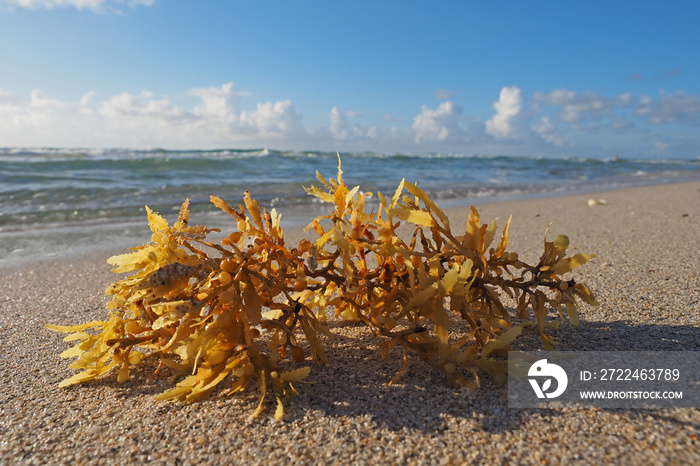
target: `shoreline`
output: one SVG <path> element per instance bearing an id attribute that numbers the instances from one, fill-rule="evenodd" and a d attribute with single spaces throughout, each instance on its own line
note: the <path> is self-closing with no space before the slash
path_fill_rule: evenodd
<path id="1" fill-rule="evenodd" d="M 19 267 L 38 261 L 68 260 L 87 256 L 105 254 L 117 254 L 148 241 L 150 235 L 145 210 L 139 218 L 117 219 L 112 222 L 105 221 L 74 224 L 40 225 L 35 228 L 0 230 L 0 238 L 5 244 L 0 250 L 0 269 Z M 437 199 L 437 203 L 451 218 L 465 215 L 470 205 L 475 205 L 479 210 L 493 206 L 510 206 L 525 202 L 581 196 L 592 198 L 606 197 L 607 193 L 625 192 L 630 190 L 699 183 L 700 180 L 683 180 L 615 188 L 608 190 L 593 186 L 572 192 L 550 191 L 500 197 Z M 326 215 L 331 207 L 320 204 L 312 204 L 313 213 L 298 206 L 287 210 L 281 210 L 283 228 L 292 235 L 287 240 L 296 243 L 303 235 L 300 231 L 316 216 Z M 233 231 L 236 226 L 227 215 L 220 211 L 206 212 L 192 212 L 191 217 L 193 223 L 222 229 L 222 233 Z M 170 224 L 177 218 L 177 211 L 160 212 Z M 242 202 L 242 198 L 227 200 L 233 205 L 238 202 Z M 212 233 L 211 237 L 216 237 L 216 233 Z M 48 248 L 55 248 L 50 253 Z"/>
<path id="2" fill-rule="evenodd" d="M 115 463 L 151 461 L 208 464 L 228 462 L 313 464 L 319 462 L 448 464 L 466 462 L 523 463 L 561 462 L 633 464 L 700 463 L 700 408 L 612 410 L 581 409 L 509 410 L 504 386 L 495 386 L 486 378 L 478 391 L 449 388 L 443 376 L 411 356 L 404 379 L 396 386 L 386 385 L 401 365 L 398 356 L 383 362 L 377 348 L 379 341 L 366 335 L 364 329 L 339 323 L 331 327 L 337 338 L 324 342 L 331 363 L 325 368 L 310 364 L 313 383 L 299 386 L 300 395 L 289 402 L 284 422 L 272 421 L 273 404 L 258 420 L 246 422 L 259 400 L 256 386 L 239 395 L 188 405 L 155 402 L 152 397 L 168 388 L 167 377 L 149 378 L 153 368 L 136 370 L 132 380 L 118 385 L 115 376 L 67 389 L 57 389 L 57 383 L 71 375 L 70 362 L 57 356 L 71 344 L 62 342 L 63 335 L 45 330 L 44 323 L 76 324 L 106 317 L 104 289 L 117 278 L 105 260 L 119 249 L 37 260 L 0 267 L 0 334 L 4 353 L 0 374 L 6 385 L 0 393 L 0 462 Z M 554 335 L 560 351 L 611 350 L 700 350 L 700 276 L 696 270 L 700 259 L 700 181 L 696 181 L 572 195 L 477 204 L 482 223 L 498 218 L 498 238 L 509 215 L 513 214 L 508 249 L 530 259 L 540 256 L 545 229 L 553 221 L 548 237 L 566 233 L 571 241 L 570 252 L 598 253 L 597 257 L 572 275 L 592 288 L 602 306 L 581 308 L 579 327 L 564 324 Z M 465 221 L 467 209 L 446 208 L 454 230 Z M 298 228 L 285 229 L 288 244 L 296 243 L 301 234 Z M 525 339 L 532 350 L 543 350 L 538 338 Z M 605 199 L 607 204 L 589 208 L 588 198 Z"/>

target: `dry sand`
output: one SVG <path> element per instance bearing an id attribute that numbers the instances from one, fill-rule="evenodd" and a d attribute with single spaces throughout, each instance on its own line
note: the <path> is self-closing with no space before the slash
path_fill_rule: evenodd
<path id="1" fill-rule="evenodd" d="M 312 366 L 311 384 L 300 386 L 301 396 L 291 402 L 284 422 L 275 422 L 269 414 L 247 423 L 258 399 L 255 384 L 240 397 L 216 398 L 191 406 L 153 401 L 153 396 L 169 388 L 166 378 L 149 378 L 151 367 L 138 371 L 134 380 L 118 385 L 115 377 L 61 390 L 55 385 L 73 373 L 57 355 L 70 344 L 61 341 L 62 336 L 44 329 L 45 322 L 72 324 L 106 317 L 104 288 L 116 278 L 109 271 L 106 253 L 49 262 L 36 262 L 0 271 L 0 463 L 52 464 L 145 462 L 198 464 L 287 463 L 371 463 L 384 464 L 535 463 L 700 464 L 700 409 L 624 410 L 569 409 L 512 410 L 507 407 L 506 388 L 486 382 L 479 391 L 451 389 L 442 376 L 415 358 L 410 359 L 407 374 L 398 387 L 386 384 L 401 365 L 397 359 L 382 362 L 374 339 L 346 324 L 333 324 L 333 330 L 341 336 L 326 344 L 331 366 Z M 510 202 L 480 206 L 483 221 L 498 217 L 502 226 L 513 212 L 509 249 L 534 260 L 540 254 L 545 227 L 554 220 L 550 235 L 568 233 L 574 252 L 597 252 L 598 257 L 575 273 L 597 293 L 601 307 L 582 309 L 580 327 L 565 325 L 555 335 L 564 350 L 700 350 L 700 181 L 575 196 Z M 589 197 L 604 198 L 608 205 L 588 207 Z M 453 212 L 453 226 L 464 220 L 465 209 Z M 542 349 L 537 337 L 525 340 L 532 349 Z"/>

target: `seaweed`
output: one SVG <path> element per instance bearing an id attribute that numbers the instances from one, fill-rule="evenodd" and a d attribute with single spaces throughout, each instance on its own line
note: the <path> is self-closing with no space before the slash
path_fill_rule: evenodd
<path id="1" fill-rule="evenodd" d="M 63 387 L 98 378 L 116 369 L 119 383 L 130 379 L 131 368 L 150 356 L 158 359 L 157 373 L 164 367 L 171 369 L 173 388 L 155 397 L 159 400 L 200 401 L 212 394 L 236 394 L 257 379 L 261 399 L 251 418 L 263 412 L 269 387 L 277 400 L 276 419 L 284 416 L 284 399 L 297 392 L 294 385 L 307 379 L 311 367 L 298 365 L 309 358 L 300 342 L 306 341 L 312 359 L 319 364 L 328 363 L 323 341 L 329 336 L 328 313 L 334 311 L 337 318 L 357 322 L 378 338 L 382 358 L 388 358 L 392 347 L 401 347 L 402 367 L 389 383 L 396 383 L 405 372 L 409 353 L 443 372 L 449 384 L 477 389 L 485 372 L 499 384 L 507 381 L 507 352 L 526 325 L 537 326 L 546 350 L 556 343 L 545 333 L 550 312 L 577 325 L 580 302 L 598 305 L 589 287 L 563 276 L 595 256 L 584 254 L 566 255 L 570 240 L 562 234 L 549 242 L 545 231 L 544 251 L 537 264 L 528 264 L 508 249 L 510 218 L 496 241 L 497 223 L 482 224 L 477 210 L 472 205 L 465 230 L 454 231 L 445 212 L 417 185 L 403 180 L 390 199 L 378 192 L 372 211 L 367 208 L 373 194 L 345 184 L 339 156 L 337 179 L 327 179 L 317 172 L 320 184 L 305 191 L 333 207 L 328 215 L 314 219 L 306 228 L 316 235 L 314 240 L 303 239 L 292 249 L 286 246 L 278 212 L 263 208 L 247 192 L 237 209 L 212 195 L 211 202 L 234 219 L 237 229 L 218 243 L 206 239 L 214 229 L 189 225 L 189 199 L 184 202 L 173 227 L 160 215 L 146 208 L 152 236 L 149 242 L 108 260 L 114 272 L 131 274 L 107 288 L 109 319 L 74 326 L 46 325 L 51 330 L 70 333 L 64 341 L 79 341 L 60 356 L 77 359 L 69 366 L 80 371 L 59 384 Z M 402 238 L 398 231 L 403 224 L 413 228 L 410 237 Z"/>

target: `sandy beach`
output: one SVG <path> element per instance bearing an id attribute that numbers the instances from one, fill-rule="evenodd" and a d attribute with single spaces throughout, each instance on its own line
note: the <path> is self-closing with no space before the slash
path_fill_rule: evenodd
<path id="1" fill-rule="evenodd" d="M 442 375 L 415 358 L 410 358 L 407 372 L 399 385 L 387 385 L 400 366 L 399 359 L 381 360 L 378 343 L 364 328 L 334 321 L 330 325 L 337 338 L 324 342 L 331 363 L 323 368 L 312 364 L 310 383 L 299 386 L 300 395 L 289 403 L 285 420 L 277 423 L 269 413 L 247 422 L 259 399 L 255 383 L 242 396 L 218 397 L 191 406 L 155 401 L 153 397 L 169 388 L 167 377 L 151 378 L 152 365 L 135 371 L 133 379 L 120 385 L 114 376 L 62 390 L 56 384 L 74 373 L 58 355 L 69 346 L 61 335 L 45 329 L 44 323 L 76 324 L 106 317 L 104 289 L 117 278 L 105 261 L 115 250 L 50 261 L 37 261 L 0 269 L 0 451 L 0 464 L 115 464 L 152 462 L 158 464 L 460 464 L 464 463 L 525 464 L 569 463 L 656 464 L 700 464 L 700 409 L 616 410 L 581 409 L 509 410 L 506 387 L 493 385 L 486 376 L 479 391 L 450 388 Z M 574 277 L 590 286 L 601 304 L 599 308 L 583 307 L 578 328 L 566 324 L 553 334 L 561 350 L 700 350 L 700 181 L 596 193 L 478 205 L 483 221 L 499 218 L 499 232 L 512 213 L 509 249 L 532 261 L 540 256 L 546 225 L 553 222 L 549 235 L 568 234 L 572 252 L 598 253 L 598 257 L 575 271 Z M 521 349 L 544 349 L 535 335 L 519 343 Z M 465 208 L 450 211 L 452 226 L 465 223 Z M 589 198 L 605 199 L 606 205 L 588 206 Z M 287 231 L 289 242 L 299 238 L 300 231 Z"/>

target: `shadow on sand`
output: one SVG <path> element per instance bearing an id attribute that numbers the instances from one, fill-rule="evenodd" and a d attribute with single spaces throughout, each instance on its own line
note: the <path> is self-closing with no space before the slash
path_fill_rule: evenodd
<path id="1" fill-rule="evenodd" d="M 369 334 L 358 338 L 343 336 L 343 330 L 355 324 L 339 322 L 330 326 L 337 336 L 324 344 L 330 362 L 328 366 L 317 366 L 307 360 L 312 366 L 309 382 L 297 385 L 300 396 L 287 401 L 285 421 L 302 421 L 308 415 L 341 418 L 366 417 L 373 422 L 390 430 L 413 429 L 428 433 L 438 433 L 448 428 L 449 418 L 469 419 L 486 432 L 503 432 L 519 429 L 532 416 L 546 417 L 561 416 L 568 410 L 588 408 L 532 409 L 509 409 L 506 386 L 494 384 L 487 374 L 483 374 L 481 389 L 473 390 L 450 387 L 442 373 L 424 363 L 415 355 L 409 357 L 405 376 L 395 385 L 387 384 L 400 368 L 400 350 L 394 347 L 387 361 L 381 359 L 377 345 L 377 338 Z M 633 324 L 627 321 L 601 322 L 583 322 L 578 327 L 564 326 L 551 334 L 555 339 L 564 342 L 557 349 L 572 351 L 699 351 L 697 328 L 687 325 L 674 326 L 664 325 Z M 144 395 L 154 396 L 170 388 L 167 370 L 155 378 L 151 377 L 157 361 L 151 360 L 134 370 L 132 381 L 119 385 L 114 376 L 87 384 L 94 389 L 98 386 L 110 387 L 118 398 Z M 660 409 L 610 409 L 632 417 L 650 417 L 680 423 Z M 242 403 L 235 408 L 254 410 L 259 394 L 256 381 L 252 381 L 244 392 L 237 395 Z M 535 330 L 524 335 L 518 349 L 527 350 L 543 349 Z M 173 410 L 184 409 L 185 405 L 163 403 L 162 409 Z M 269 409 L 274 411 L 274 396 L 268 396 Z M 261 416 L 261 422 L 266 422 L 268 415 Z"/>

